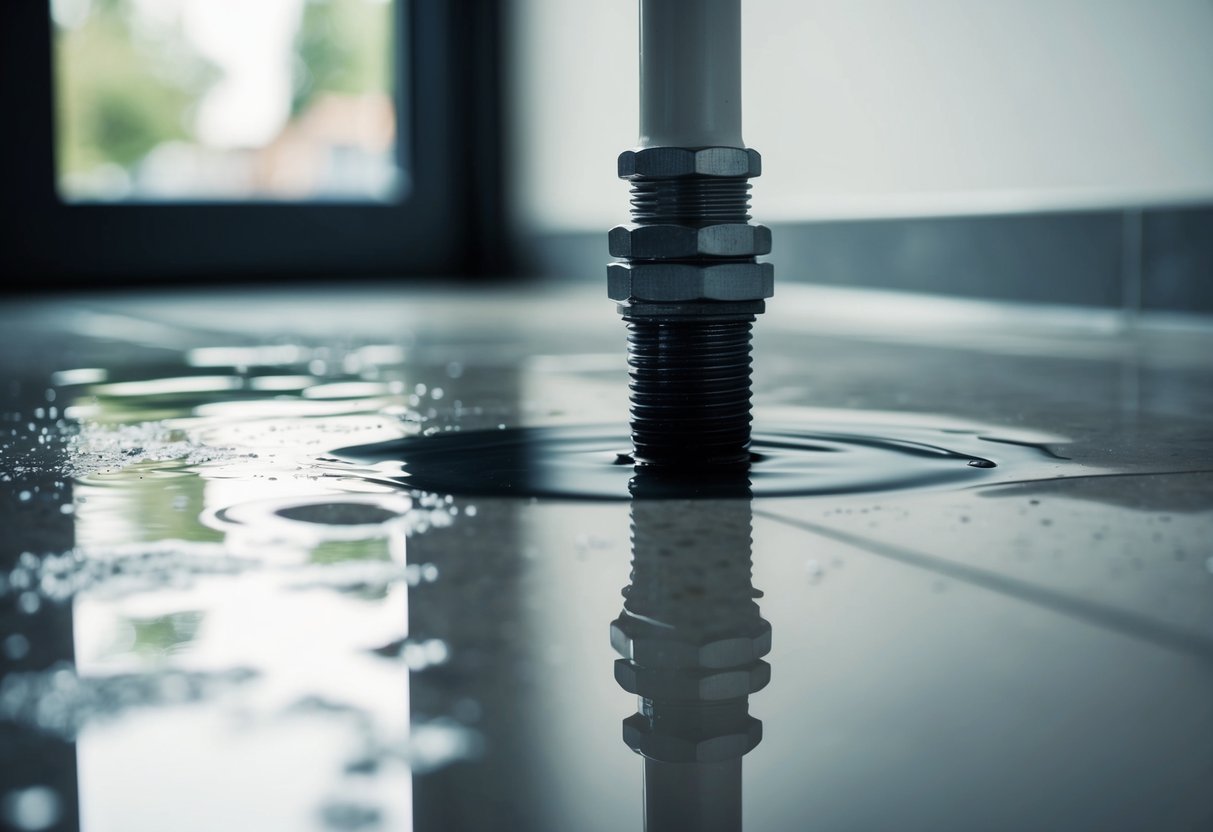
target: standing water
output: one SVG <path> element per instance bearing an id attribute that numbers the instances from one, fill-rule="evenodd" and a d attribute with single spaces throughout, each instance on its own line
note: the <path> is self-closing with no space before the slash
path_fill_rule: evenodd
<path id="1" fill-rule="evenodd" d="M 1212 815 L 1213 776 L 1205 766 L 1213 722 L 1213 462 L 1211 334 L 1199 331 L 1117 333 L 1098 320 L 954 315 L 955 327 L 915 326 L 903 315 L 834 327 L 827 303 L 813 320 L 768 320 L 759 349 L 753 455 L 739 470 L 672 481 L 631 461 L 617 320 L 579 319 L 580 298 L 382 297 L 352 292 L 286 301 L 270 297 L 43 302 L 4 309 L 0 505 L 6 533 L 0 569 L 0 813 L 12 829 L 639 829 L 645 792 L 654 813 L 739 812 L 748 830 L 803 828 L 1192 828 Z"/>

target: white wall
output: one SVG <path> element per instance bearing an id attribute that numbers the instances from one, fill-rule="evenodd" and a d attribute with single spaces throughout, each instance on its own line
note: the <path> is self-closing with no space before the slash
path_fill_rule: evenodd
<path id="1" fill-rule="evenodd" d="M 1213 0 L 744 0 L 745 141 L 763 153 L 765 176 L 755 182 L 754 215 L 763 221 L 1098 206 L 1130 202 L 1153 203 L 1213 198 Z M 637 140 L 637 2 L 622 0 L 518 0 L 515 24 L 514 163 L 521 221 L 531 230 L 604 229 L 627 219 L 627 186 L 614 177 L 615 157 Z"/>

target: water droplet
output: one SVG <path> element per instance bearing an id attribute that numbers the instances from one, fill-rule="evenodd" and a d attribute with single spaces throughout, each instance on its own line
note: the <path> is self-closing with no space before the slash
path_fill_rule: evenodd
<path id="1" fill-rule="evenodd" d="M 425 642 L 425 655 L 428 662 L 432 665 L 443 664 L 449 659 L 449 649 L 444 641 L 440 639 L 430 639 Z"/>
<path id="2" fill-rule="evenodd" d="M 422 645 L 415 642 L 409 642 L 404 645 L 400 654 L 408 668 L 413 671 L 418 671 L 423 669 L 428 665 L 425 648 Z"/>
<path id="3" fill-rule="evenodd" d="M 50 828 L 58 822 L 62 813 L 60 798 L 54 790 L 44 786 L 34 786 L 11 792 L 4 797 L 2 805 L 4 818 L 13 828 L 27 832 L 36 832 Z"/>
<path id="4" fill-rule="evenodd" d="M 995 463 L 987 459 L 975 458 L 969 461 L 968 465 L 972 467 L 987 469 L 996 467 Z"/>

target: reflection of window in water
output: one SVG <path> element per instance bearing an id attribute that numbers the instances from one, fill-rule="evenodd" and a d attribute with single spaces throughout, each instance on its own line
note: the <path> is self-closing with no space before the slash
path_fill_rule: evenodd
<path id="1" fill-rule="evenodd" d="M 259 199 L 392 201 L 397 195 L 401 176 L 396 155 L 397 118 L 393 84 L 395 0 L 51 0 L 55 34 L 56 105 L 58 190 L 66 201 Z"/>

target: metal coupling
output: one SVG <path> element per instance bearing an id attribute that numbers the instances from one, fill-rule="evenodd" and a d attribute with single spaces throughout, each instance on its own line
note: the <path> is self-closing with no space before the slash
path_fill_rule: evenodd
<path id="1" fill-rule="evenodd" d="M 632 184 L 632 223 L 612 228 L 608 237 L 611 255 L 623 260 L 608 267 L 608 295 L 621 303 L 620 311 L 627 318 L 632 307 L 648 304 L 690 304 L 684 308 L 663 310 L 664 315 L 738 314 L 713 307 L 717 302 L 750 303 L 745 315 L 763 312 L 762 302 L 773 294 L 773 266 L 754 259 L 771 251 L 771 233 L 768 227 L 749 223 L 750 180 L 761 174 L 761 156 L 753 149 L 732 147 L 687 148 L 654 147 L 625 151 L 618 159 L 618 176 Z"/>
<path id="2" fill-rule="evenodd" d="M 608 293 L 628 325 L 632 436 L 636 464 L 685 468 L 748 464 L 750 433 L 750 344 L 752 323 L 774 291 L 774 267 L 755 258 L 771 252 L 771 230 L 749 222 L 750 179 L 761 174 L 761 156 L 754 150 L 741 147 L 650 147 L 625 151 L 618 159 L 618 175 L 631 184 L 631 222 L 609 231 L 610 253 L 621 260 L 608 266 Z"/>

